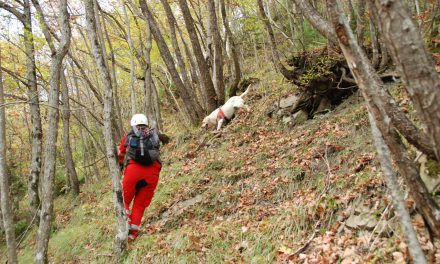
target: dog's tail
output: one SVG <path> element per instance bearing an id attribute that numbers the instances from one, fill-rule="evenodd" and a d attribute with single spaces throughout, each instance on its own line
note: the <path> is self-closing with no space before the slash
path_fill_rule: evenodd
<path id="1" fill-rule="evenodd" d="M 247 95 L 250 90 L 251 90 L 252 84 L 250 84 L 244 93 L 243 93 L 239 96 L 242 97 L 242 98 Z"/>

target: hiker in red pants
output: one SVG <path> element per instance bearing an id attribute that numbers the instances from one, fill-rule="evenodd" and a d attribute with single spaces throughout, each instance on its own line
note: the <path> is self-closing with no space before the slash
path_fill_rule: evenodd
<path id="1" fill-rule="evenodd" d="M 123 192 L 124 206 L 128 220 L 129 228 L 129 233 L 128 237 L 129 241 L 135 240 L 139 234 L 139 229 L 144 211 L 149 205 L 153 197 L 159 179 L 159 175 L 161 168 L 160 153 L 159 148 L 160 144 L 158 134 L 155 129 L 148 126 L 148 120 L 146 116 L 142 114 L 135 114 L 131 120 L 131 131 L 124 136 L 121 141 L 118 154 L 119 163 L 125 167 L 124 175 L 122 183 Z M 131 212 L 130 205 L 133 201 Z"/>

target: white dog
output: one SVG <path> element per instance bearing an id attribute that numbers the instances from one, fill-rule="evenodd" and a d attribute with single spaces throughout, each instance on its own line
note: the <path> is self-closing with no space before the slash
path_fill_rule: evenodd
<path id="1" fill-rule="evenodd" d="M 249 112 L 249 106 L 245 105 L 243 97 L 249 92 L 251 86 L 250 84 L 245 92 L 239 96 L 234 96 L 228 99 L 224 105 L 216 109 L 203 119 L 202 124 L 202 128 L 207 128 L 209 124 L 217 124 L 216 130 L 219 131 L 225 121 L 229 121 L 233 116 L 236 110 L 240 108 L 245 108 Z"/>

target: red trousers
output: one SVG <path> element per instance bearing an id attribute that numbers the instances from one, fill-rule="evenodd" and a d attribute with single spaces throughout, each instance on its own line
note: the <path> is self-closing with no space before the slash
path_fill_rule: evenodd
<path id="1" fill-rule="evenodd" d="M 124 206 L 126 211 L 130 211 L 130 204 L 133 202 L 130 219 L 131 225 L 139 226 L 144 212 L 151 202 L 159 179 L 159 174 L 161 169 L 161 165 L 158 161 L 148 166 L 144 166 L 132 161 L 130 161 L 125 170 L 122 185 L 123 190 Z"/>

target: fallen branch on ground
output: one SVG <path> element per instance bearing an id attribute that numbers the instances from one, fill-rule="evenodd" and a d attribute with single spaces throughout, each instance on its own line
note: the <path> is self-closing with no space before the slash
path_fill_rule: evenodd
<path id="1" fill-rule="evenodd" d="M 299 254 L 305 251 L 311 243 L 315 237 L 316 235 L 319 231 L 319 229 L 318 229 L 321 223 L 321 220 L 319 220 L 315 225 L 313 234 L 311 236 L 305 244 L 296 251 L 288 256 L 288 259 L 290 259 L 294 256 Z"/>

